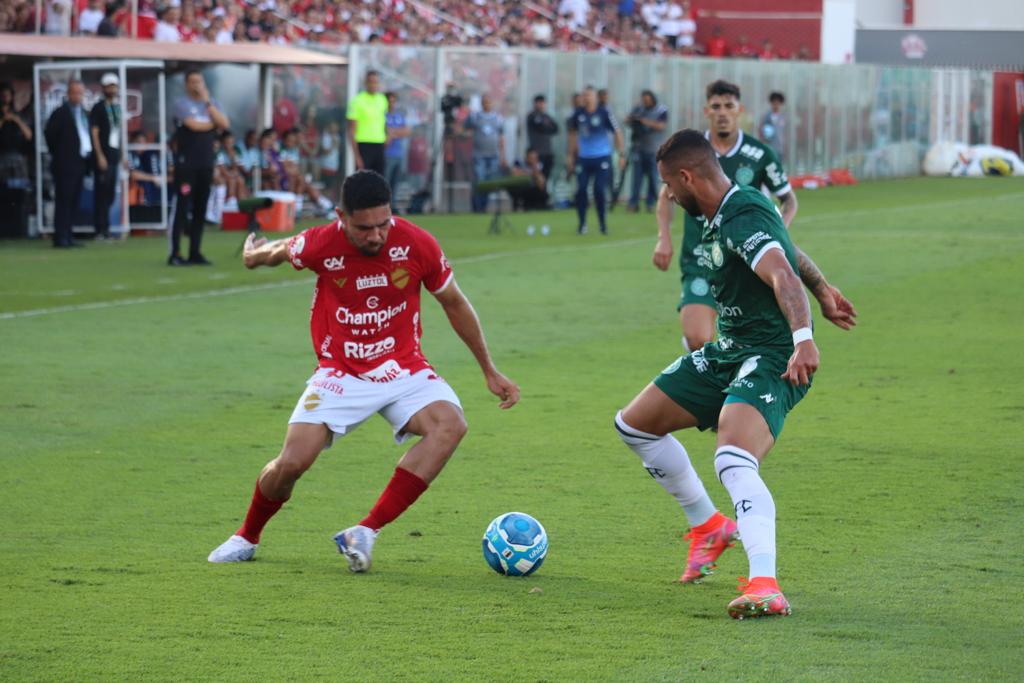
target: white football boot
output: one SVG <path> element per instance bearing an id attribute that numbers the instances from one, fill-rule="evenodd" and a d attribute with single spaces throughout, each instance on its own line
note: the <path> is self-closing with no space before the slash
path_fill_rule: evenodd
<path id="1" fill-rule="evenodd" d="M 248 561 L 252 560 L 258 545 L 252 543 L 240 536 L 233 534 L 230 538 L 211 552 L 208 557 L 208 561 L 212 563 L 224 563 Z"/>
<path id="2" fill-rule="evenodd" d="M 346 557 L 351 571 L 359 573 L 369 571 L 372 561 L 371 556 L 374 543 L 378 533 L 365 526 L 357 525 L 344 530 L 337 533 L 333 538 L 337 545 L 339 552 Z"/>

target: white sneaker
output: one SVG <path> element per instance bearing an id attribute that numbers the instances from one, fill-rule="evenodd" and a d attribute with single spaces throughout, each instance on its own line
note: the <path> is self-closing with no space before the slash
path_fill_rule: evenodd
<path id="1" fill-rule="evenodd" d="M 230 538 L 211 552 L 208 557 L 208 561 L 212 563 L 222 563 L 239 562 L 252 560 L 256 549 L 258 545 L 252 543 L 240 536 L 233 534 Z"/>
<path id="2" fill-rule="evenodd" d="M 371 565 L 371 556 L 374 543 L 378 533 L 365 526 L 357 525 L 339 532 L 333 537 L 338 547 L 339 552 L 345 556 L 352 572 L 367 572 Z"/>

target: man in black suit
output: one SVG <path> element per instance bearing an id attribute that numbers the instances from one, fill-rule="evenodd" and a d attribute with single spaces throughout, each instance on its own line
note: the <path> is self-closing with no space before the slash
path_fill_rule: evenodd
<path id="1" fill-rule="evenodd" d="M 73 79 L 68 84 L 67 101 L 52 113 L 46 125 L 44 133 L 51 160 L 51 168 L 55 186 L 54 234 L 53 247 L 66 248 L 83 246 L 72 239 L 72 222 L 78 207 L 83 180 L 88 168 L 88 160 L 92 153 L 92 143 L 88 128 L 88 117 L 83 105 L 84 87 L 81 81 Z"/>

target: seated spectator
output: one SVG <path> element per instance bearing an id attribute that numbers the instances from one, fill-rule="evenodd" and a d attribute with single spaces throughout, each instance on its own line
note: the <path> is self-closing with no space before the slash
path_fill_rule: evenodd
<path id="1" fill-rule="evenodd" d="M 160 155 L 159 150 L 130 150 L 128 155 L 129 165 L 129 204 L 133 206 L 147 205 L 152 206 L 160 205 L 161 200 L 161 192 L 160 187 L 166 180 L 161 170 Z M 131 145 L 143 145 L 149 142 L 145 131 L 139 130 L 132 134 L 130 139 Z"/>
<path id="2" fill-rule="evenodd" d="M 339 193 L 342 179 L 341 158 L 341 147 L 342 143 L 340 122 L 332 117 L 323 131 L 320 142 L 320 171 L 327 193 L 335 202 L 340 201 Z"/>
<path id="3" fill-rule="evenodd" d="M 756 58 L 758 53 L 756 48 L 750 44 L 748 38 L 745 34 L 741 34 L 738 38 L 736 46 L 732 51 L 732 57 L 751 59 Z"/>
<path id="4" fill-rule="evenodd" d="M 333 214 L 334 204 L 321 194 L 317 188 L 307 181 L 301 170 L 301 149 L 299 145 L 299 130 L 294 128 L 286 132 L 283 139 L 279 157 L 286 176 L 286 189 L 300 197 L 308 195 L 329 218 Z M 297 202 L 297 213 L 300 207 Z"/>
<path id="5" fill-rule="evenodd" d="M 215 158 L 215 184 L 217 184 L 216 176 L 220 174 L 222 183 L 225 187 L 225 195 L 224 210 L 237 210 L 237 200 L 246 198 L 249 194 L 243 171 L 242 151 L 236 144 L 234 136 L 231 131 L 225 131 L 221 133 L 219 142 L 220 146 Z"/>
<path id="6" fill-rule="evenodd" d="M 261 172 L 261 185 L 263 189 L 282 190 L 287 190 L 287 174 L 277 148 L 277 135 L 273 129 L 265 129 L 260 135 L 259 141 Z"/>
<path id="7" fill-rule="evenodd" d="M 248 189 L 252 190 L 253 184 L 253 178 L 254 170 L 260 166 L 261 155 L 256 132 L 257 131 L 251 129 L 246 132 L 243 142 L 239 147 L 239 169 L 245 180 Z"/>
<path id="8" fill-rule="evenodd" d="M 550 196 L 546 188 L 547 179 L 544 175 L 539 156 L 535 150 L 531 148 L 526 150 L 525 160 L 516 160 L 510 170 L 513 176 L 530 176 L 534 183 L 528 187 L 512 189 L 508 190 L 514 209 L 530 211 L 548 209 Z"/>

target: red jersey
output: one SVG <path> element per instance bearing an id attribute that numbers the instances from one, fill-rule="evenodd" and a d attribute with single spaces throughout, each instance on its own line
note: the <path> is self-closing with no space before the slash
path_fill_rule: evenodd
<path id="1" fill-rule="evenodd" d="M 435 295 L 450 284 L 454 274 L 437 241 L 429 232 L 401 218 L 395 217 L 386 242 L 376 256 L 366 256 L 352 245 L 337 222 L 311 228 L 289 239 L 287 246 L 289 260 L 296 269 L 308 268 L 318 274 L 311 312 L 311 337 L 321 367 L 336 369 L 370 381 L 384 382 L 407 376 L 431 367 L 421 350 L 420 284 Z"/>

